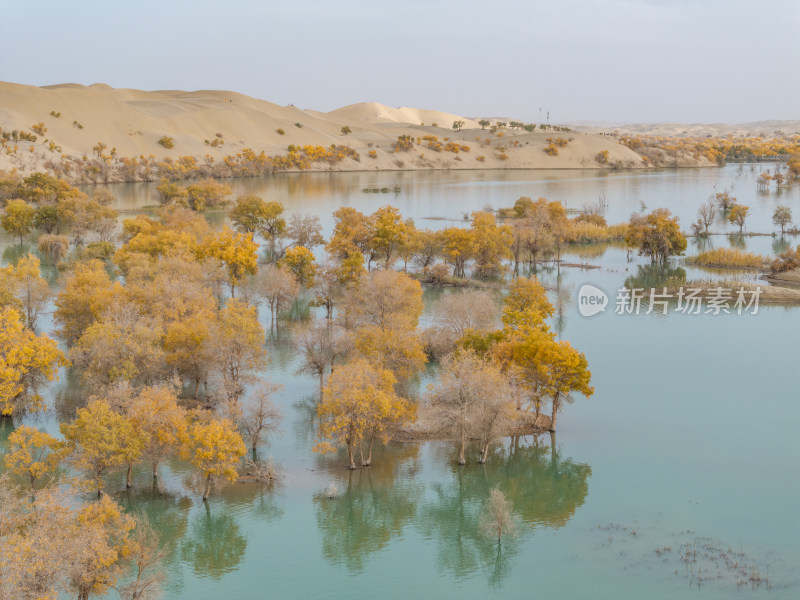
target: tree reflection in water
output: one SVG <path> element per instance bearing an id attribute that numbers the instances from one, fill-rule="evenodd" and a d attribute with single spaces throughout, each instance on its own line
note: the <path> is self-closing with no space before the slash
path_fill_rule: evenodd
<path id="1" fill-rule="evenodd" d="M 636 274 L 626 278 L 624 285 L 626 289 L 634 289 L 641 288 L 646 290 L 649 295 L 649 289 L 662 287 L 679 286 L 685 284 L 686 280 L 686 271 L 680 267 L 673 267 L 668 264 L 649 264 L 645 265 L 638 265 Z"/>
<path id="2" fill-rule="evenodd" d="M 422 494 L 422 485 L 415 482 L 412 474 L 415 469 L 419 448 L 417 444 L 391 445 L 377 453 L 372 467 L 352 471 L 342 468 L 340 460 L 328 461 L 339 492 L 335 498 L 329 498 L 325 493 L 315 496 L 317 523 L 322 535 L 322 554 L 325 559 L 335 565 L 344 565 L 348 570 L 358 573 L 363 571 L 365 561 L 369 555 L 387 546 L 415 517 L 417 504 Z M 402 482 L 397 483 L 398 475 L 402 473 Z"/>
<path id="3" fill-rule="evenodd" d="M 520 540 L 537 527 L 559 528 L 565 525 L 587 498 L 591 467 L 561 456 L 552 435 L 549 444 L 538 436 L 526 443 L 518 437 L 492 449 L 487 464 L 457 467 L 451 446 L 442 446 L 442 461 L 452 466 L 453 480 L 433 485 L 434 499 L 421 506 L 418 523 L 425 535 L 436 538 L 439 544 L 438 560 L 440 568 L 460 578 L 471 576 L 478 569 L 488 569 L 490 586 L 499 587 L 511 570 Z M 500 544 L 482 535 L 479 528 L 480 513 L 491 488 L 497 486 L 513 504 L 513 513 L 522 520 L 520 539 L 503 539 Z"/>
<path id="4" fill-rule="evenodd" d="M 537 527 L 559 528 L 567 523 L 586 499 L 591 467 L 563 457 L 556 445 L 554 436 L 514 437 L 491 449 L 487 465 L 472 464 L 462 467 L 456 466 L 454 444 L 434 442 L 433 451 L 440 454 L 437 462 L 448 465 L 451 476 L 448 481 L 431 483 L 423 499 L 423 484 L 416 483 L 417 456 L 421 446 L 416 444 L 393 445 L 383 451 L 372 467 L 351 472 L 343 468 L 341 459 L 320 459 L 317 466 L 328 471 L 340 492 L 334 499 L 322 492 L 315 497 L 317 523 L 322 536 L 322 554 L 327 561 L 356 573 L 362 572 L 369 555 L 388 546 L 413 521 L 422 535 L 438 542 L 438 566 L 459 578 L 471 577 L 478 571 L 487 571 L 490 586 L 500 587 L 511 571 L 522 540 Z M 522 523 L 520 538 L 503 538 L 500 542 L 480 532 L 480 517 L 491 488 L 497 486 L 513 504 L 513 511 Z"/>
<path id="5" fill-rule="evenodd" d="M 213 515 L 209 503 L 205 503 L 204 511 L 192 518 L 190 533 L 181 543 L 181 559 L 190 566 L 196 575 L 219 579 L 236 568 L 244 556 L 247 544 L 246 538 L 241 534 L 239 525 L 231 514 L 226 513 L 224 507 L 216 506 Z"/>

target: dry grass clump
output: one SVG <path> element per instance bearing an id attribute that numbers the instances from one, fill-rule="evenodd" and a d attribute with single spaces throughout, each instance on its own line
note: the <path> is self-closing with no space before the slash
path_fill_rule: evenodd
<path id="1" fill-rule="evenodd" d="M 699 294 L 701 298 L 717 297 L 720 287 L 723 291 L 730 292 L 732 300 L 730 304 L 736 301 L 739 289 L 746 293 L 745 300 L 749 301 L 751 293 L 760 288 L 759 304 L 795 304 L 800 303 L 800 289 L 766 284 L 759 284 L 737 281 L 689 281 L 681 285 L 684 290 L 695 289 L 700 290 Z M 674 294 L 678 292 L 677 288 L 669 288 L 668 293 Z"/>
<path id="2" fill-rule="evenodd" d="M 38 247 L 41 253 L 47 256 L 52 262 L 57 263 L 65 257 L 68 251 L 69 241 L 67 237 L 62 235 L 48 234 L 42 234 L 38 241 Z"/>
<path id="3" fill-rule="evenodd" d="M 789 271 L 800 268 L 800 246 L 795 250 L 788 250 L 780 254 L 770 265 L 770 271 L 773 273 L 780 273 Z"/>
<path id="4" fill-rule="evenodd" d="M 597 223 L 584 221 L 571 221 L 567 229 L 565 240 L 569 243 L 578 243 L 605 242 L 618 239 L 624 239 L 627 229 L 627 224 L 601 225 Z"/>
<path id="5" fill-rule="evenodd" d="M 699 266 L 722 268 L 761 269 L 767 265 L 768 261 L 764 256 L 731 248 L 719 248 L 703 252 L 695 256 L 686 257 L 686 263 Z"/>

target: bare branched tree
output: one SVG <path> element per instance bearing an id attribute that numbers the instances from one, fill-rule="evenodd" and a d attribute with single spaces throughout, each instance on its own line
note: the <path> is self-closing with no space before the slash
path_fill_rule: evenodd
<path id="1" fill-rule="evenodd" d="M 480 462 L 485 463 L 490 443 L 508 429 L 515 412 L 514 406 L 515 394 L 505 377 L 495 365 L 486 362 L 469 350 L 452 355 L 443 361 L 440 383 L 432 388 L 427 404 L 428 417 L 441 432 L 455 435 L 459 441 L 459 451 L 458 464 L 466 464 L 465 452 L 468 438 L 477 438 L 481 444 Z"/>
<path id="2" fill-rule="evenodd" d="M 518 534 L 518 521 L 512 513 L 513 505 L 497 487 L 491 489 L 489 498 L 485 501 L 483 512 L 480 519 L 480 529 L 486 536 L 496 537 L 499 544 L 503 536 L 514 537 Z"/>
<path id="3" fill-rule="evenodd" d="M 257 449 L 262 442 L 266 440 L 268 436 L 278 431 L 278 428 L 283 416 L 279 408 L 272 401 L 272 397 L 284 386 L 261 380 L 257 385 L 256 389 L 246 406 L 240 410 L 236 420 L 245 438 L 246 442 L 252 451 L 254 460 L 257 456 Z"/>

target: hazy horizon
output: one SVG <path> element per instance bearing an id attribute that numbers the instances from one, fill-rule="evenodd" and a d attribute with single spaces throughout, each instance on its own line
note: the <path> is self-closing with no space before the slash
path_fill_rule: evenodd
<path id="1" fill-rule="evenodd" d="M 38 86 L 66 83 L 104 83 L 114 87 L 146 89 L 228 89 L 279 104 L 324 111 L 359 102 L 434 109 L 469 116 L 503 116 L 537 123 L 549 110 L 551 122 L 659 123 L 744 123 L 769 120 L 797 120 L 800 81 L 794 76 L 800 52 L 800 3 L 778 0 L 767 7 L 749 0 L 569 0 L 543 5 L 511 0 L 500 11 L 473 0 L 390 3 L 348 0 L 335 4 L 303 0 L 288 5 L 240 0 L 226 2 L 175 0 L 167 4 L 144 0 L 134 6 L 90 0 L 76 5 L 45 0 L 22 3 L 0 0 L 0 80 Z"/>

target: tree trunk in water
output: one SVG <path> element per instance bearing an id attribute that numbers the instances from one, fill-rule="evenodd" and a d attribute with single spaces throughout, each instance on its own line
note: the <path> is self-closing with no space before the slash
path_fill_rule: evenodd
<path id="1" fill-rule="evenodd" d="M 458 464 L 462 466 L 466 464 L 465 456 L 466 436 L 466 432 L 464 428 L 462 428 L 461 435 L 459 456 L 458 460 Z"/>
<path id="2" fill-rule="evenodd" d="M 355 470 L 356 468 L 354 461 L 354 454 L 353 447 L 352 443 L 348 445 L 349 469 L 351 470 Z"/>
<path id="3" fill-rule="evenodd" d="M 324 371 L 321 370 L 319 373 L 319 391 L 320 401 L 322 398 L 324 383 Z"/>
<path id="4" fill-rule="evenodd" d="M 153 471 L 153 480 L 158 479 L 158 464 L 155 462 L 154 461 L 152 465 Z"/>
<path id="5" fill-rule="evenodd" d="M 553 399 L 553 403 L 551 419 L 550 430 L 553 433 L 556 429 L 556 423 L 558 410 L 560 402 L 556 399 Z"/>
<path id="6" fill-rule="evenodd" d="M 368 455 L 365 461 L 362 454 L 362 467 L 367 467 L 371 465 L 373 444 L 374 440 L 374 436 L 371 436 L 369 442 Z"/>
<path id="7" fill-rule="evenodd" d="M 131 488 L 132 474 L 132 466 L 130 463 L 127 468 L 126 481 L 126 488 Z"/>
<path id="8" fill-rule="evenodd" d="M 208 498 L 210 494 L 211 488 L 211 481 L 210 477 L 207 477 L 206 480 L 205 487 L 203 495 L 203 501 L 207 501 Z"/>
<path id="9" fill-rule="evenodd" d="M 488 442 L 483 446 L 482 450 L 481 455 L 479 462 L 481 464 L 485 464 L 487 461 L 489 444 Z"/>

